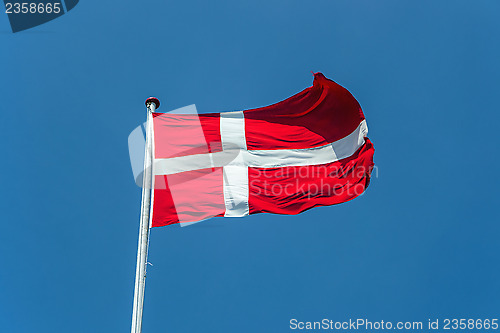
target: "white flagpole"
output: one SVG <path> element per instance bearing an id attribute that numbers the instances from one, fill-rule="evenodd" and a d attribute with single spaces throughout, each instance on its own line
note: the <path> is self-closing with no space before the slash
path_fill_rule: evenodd
<path id="1" fill-rule="evenodd" d="M 152 184 L 152 146 L 153 134 L 152 114 L 160 105 L 158 98 L 151 97 L 146 100 L 147 111 L 146 132 L 145 157 L 144 160 L 143 181 L 141 207 L 140 224 L 138 244 L 134 298 L 132 320 L 131 333 L 141 333 L 142 329 L 142 319 L 144 299 L 147 259 L 149 239 L 151 198 Z"/>

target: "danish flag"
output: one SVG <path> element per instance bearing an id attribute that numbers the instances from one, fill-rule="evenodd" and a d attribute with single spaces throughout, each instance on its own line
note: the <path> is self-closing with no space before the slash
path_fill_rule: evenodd
<path id="1" fill-rule="evenodd" d="M 151 203 L 151 228 L 179 223 L 191 223 L 217 216 L 238 217 L 259 213 L 297 214 L 314 207 L 338 204 L 352 199 L 362 194 L 368 186 L 373 165 L 374 148 L 367 136 L 367 124 L 359 103 L 347 90 L 320 73 L 316 73 L 311 87 L 278 103 L 260 108 L 241 111 L 203 114 L 152 113 L 153 129 L 153 187 Z"/>

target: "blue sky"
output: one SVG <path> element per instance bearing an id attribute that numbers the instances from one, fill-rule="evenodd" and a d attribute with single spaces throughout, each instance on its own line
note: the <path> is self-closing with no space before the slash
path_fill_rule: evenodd
<path id="1" fill-rule="evenodd" d="M 134 184 L 128 156 L 127 135 L 145 119 L 144 99 L 152 95 L 162 100 L 161 112 L 195 103 L 200 112 L 239 110 L 272 104 L 312 85 L 311 70 L 321 72 L 349 89 L 363 107 L 376 150 L 375 159 L 379 174 L 364 196 L 342 205 L 314 209 L 297 216 L 258 215 L 239 219 L 216 219 L 185 228 L 171 227 L 152 229 L 145 306 L 143 332 L 290 332 L 289 319 L 312 321 L 328 318 L 337 321 L 360 318 L 376 321 L 423 321 L 450 318 L 498 318 L 500 314 L 500 229 L 498 221 L 498 96 L 500 69 L 498 1 L 293 1 L 134 1 L 109 2 L 82 0 L 69 14 L 31 30 L 12 34 L 6 14 L 0 14 L 1 62 L 1 213 L 0 326 L 4 332 L 128 332 L 131 319 L 141 189 Z"/>

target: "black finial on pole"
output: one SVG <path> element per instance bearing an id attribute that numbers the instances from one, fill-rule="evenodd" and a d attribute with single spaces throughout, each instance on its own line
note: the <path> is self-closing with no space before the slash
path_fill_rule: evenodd
<path id="1" fill-rule="evenodd" d="M 149 108 L 149 105 L 153 103 L 155 104 L 155 110 L 159 108 L 160 106 L 160 101 L 155 97 L 150 97 L 145 101 L 145 105 Z"/>

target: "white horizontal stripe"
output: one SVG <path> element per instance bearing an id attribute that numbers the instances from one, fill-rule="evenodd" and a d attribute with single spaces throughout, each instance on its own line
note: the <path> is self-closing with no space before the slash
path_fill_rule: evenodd
<path id="1" fill-rule="evenodd" d="M 223 142 L 224 151 L 210 154 L 201 154 L 179 157 L 164 159 L 156 159 L 154 167 L 155 175 L 164 175 L 173 174 L 181 172 L 216 167 L 223 167 L 227 165 L 246 167 L 257 167 L 264 168 L 298 166 L 315 165 L 330 163 L 346 158 L 354 154 L 365 142 L 364 138 L 368 132 L 366 121 L 364 119 L 354 131 L 347 136 L 330 144 L 314 148 L 296 149 L 258 150 L 246 150 L 246 143 L 244 146 L 240 139 L 244 138 L 244 126 L 236 126 L 234 121 L 235 119 L 232 114 L 229 122 L 233 127 L 229 128 L 223 125 L 222 114 L 221 115 L 221 135 Z M 243 135 L 236 135 L 235 130 L 240 130 Z M 227 136 L 222 133 L 230 131 Z"/>
<path id="2" fill-rule="evenodd" d="M 202 169 L 223 166 L 212 163 L 212 159 L 210 155 L 216 155 L 214 154 L 208 154 L 199 154 L 179 157 L 167 158 L 155 159 L 154 166 L 154 171 L 155 175 L 167 175 L 174 174 L 182 172 Z"/>
<path id="3" fill-rule="evenodd" d="M 330 144 L 314 148 L 277 150 L 256 150 L 246 151 L 245 158 L 246 165 L 252 167 L 268 168 L 279 167 L 301 166 L 325 164 L 334 162 L 352 155 L 364 144 L 364 138 L 368 130 L 365 119 L 359 125 L 356 130 L 351 133 L 347 136 Z"/>

